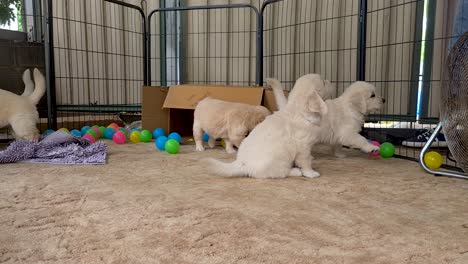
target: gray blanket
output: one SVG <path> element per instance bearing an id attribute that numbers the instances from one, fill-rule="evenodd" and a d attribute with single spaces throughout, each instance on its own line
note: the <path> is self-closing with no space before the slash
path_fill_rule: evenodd
<path id="1" fill-rule="evenodd" d="M 60 164 L 106 164 L 107 146 L 105 142 L 100 141 L 93 144 L 86 140 L 61 131 L 57 131 L 42 138 L 37 142 L 22 140 L 16 140 L 5 150 L 0 152 L 0 164 L 4 163 L 25 162 L 39 163 Z"/>

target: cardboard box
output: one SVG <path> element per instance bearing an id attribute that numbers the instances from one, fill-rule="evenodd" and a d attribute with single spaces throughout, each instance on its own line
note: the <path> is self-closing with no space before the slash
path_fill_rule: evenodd
<path id="1" fill-rule="evenodd" d="M 273 93 L 271 89 L 265 89 L 261 87 L 233 86 L 197 85 L 179 85 L 168 87 L 161 87 L 149 86 L 143 87 L 142 114 L 142 128 L 151 130 L 160 127 L 170 132 L 176 131 L 183 136 L 192 136 L 193 114 L 195 108 L 199 101 L 208 96 L 225 101 L 244 103 L 252 105 L 263 105 L 272 111 L 276 111 L 277 109 Z"/>

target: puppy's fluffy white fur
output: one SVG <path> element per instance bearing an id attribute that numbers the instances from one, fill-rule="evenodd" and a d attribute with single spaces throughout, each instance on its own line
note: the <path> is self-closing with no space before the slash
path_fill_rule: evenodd
<path id="1" fill-rule="evenodd" d="M 25 84 L 25 90 L 21 96 L 5 90 L 0 90 L 0 128 L 10 125 L 13 130 L 15 138 L 19 139 L 36 140 L 39 138 L 39 132 L 37 128 L 37 122 L 39 121 L 39 117 L 36 106 L 44 94 L 45 92 L 45 79 L 38 69 L 34 69 L 34 74 L 35 86 L 30 77 L 30 71 L 26 70 L 23 75 L 23 81 Z"/>
<path id="2" fill-rule="evenodd" d="M 320 125 L 319 136 L 319 142 L 332 145 L 335 156 L 340 157 L 345 157 L 342 146 L 346 146 L 359 149 L 366 153 L 378 151 L 378 147 L 371 144 L 362 136 L 359 133 L 365 121 L 364 117 L 366 114 L 378 112 L 386 100 L 375 94 L 375 87 L 371 84 L 363 81 L 359 81 L 350 85 L 339 98 L 326 100 L 325 102 L 328 108 L 327 114 L 323 116 L 323 119 Z M 282 91 L 283 90 L 280 81 L 273 79 L 268 79 L 267 83 L 273 88 L 277 104 L 279 109 L 286 107 L 287 100 Z M 307 83 L 308 76 L 305 79 L 302 83 Z M 302 86 L 305 90 L 308 86 Z"/>
<path id="3" fill-rule="evenodd" d="M 312 161 L 310 151 L 312 146 L 318 139 L 318 127 L 322 115 L 327 112 L 327 108 L 317 91 L 324 89 L 324 84 L 318 74 L 311 80 L 309 89 L 303 89 L 294 87 L 289 96 L 289 100 L 284 107 L 266 118 L 263 122 L 256 126 L 244 141 L 240 145 L 236 160 L 231 163 L 226 163 L 212 159 L 208 160 L 211 170 L 223 176 L 248 176 L 256 178 L 284 178 L 290 176 L 303 176 L 311 178 L 321 176 L 318 172 L 312 169 Z M 294 163 L 300 168 L 292 168 Z"/>
<path id="4" fill-rule="evenodd" d="M 227 152 L 232 153 L 236 152 L 233 146 L 239 147 L 241 143 L 250 131 L 258 124 L 264 120 L 266 116 L 272 114 L 268 109 L 262 106 L 256 106 L 240 103 L 228 102 L 208 97 L 199 102 L 196 106 L 194 114 L 193 133 L 197 151 L 203 151 L 203 130 L 209 135 L 208 145 L 213 149 L 216 139 L 221 138 L 224 140 Z"/>

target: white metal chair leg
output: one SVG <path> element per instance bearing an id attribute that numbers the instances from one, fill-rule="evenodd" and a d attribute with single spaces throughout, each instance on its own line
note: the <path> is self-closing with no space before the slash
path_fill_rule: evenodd
<path id="1" fill-rule="evenodd" d="M 468 179 L 468 175 L 460 172 L 447 171 L 437 170 L 432 170 L 425 165 L 424 162 L 424 157 L 426 153 L 427 153 L 434 141 L 436 137 L 440 132 L 442 128 L 442 123 L 439 123 L 421 151 L 420 156 L 420 163 L 424 170 L 428 172 L 437 176 L 444 176 L 457 178 L 464 179 Z"/>

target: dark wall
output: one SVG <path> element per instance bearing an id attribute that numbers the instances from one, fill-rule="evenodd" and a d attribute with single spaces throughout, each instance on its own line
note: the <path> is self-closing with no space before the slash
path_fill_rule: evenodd
<path id="1" fill-rule="evenodd" d="M 17 94 L 22 94 L 24 90 L 24 85 L 22 81 L 22 75 L 25 69 L 31 69 L 31 76 L 32 74 L 32 69 L 37 68 L 44 74 L 45 70 L 44 59 L 44 45 L 41 43 L 34 43 L 21 40 L 1 39 L 4 38 L 4 34 L 0 34 L 0 89 L 7 90 Z M 46 95 L 44 95 L 38 106 L 38 109 L 41 116 L 45 117 L 47 113 Z M 16 32 L 23 35 L 25 33 Z"/>

